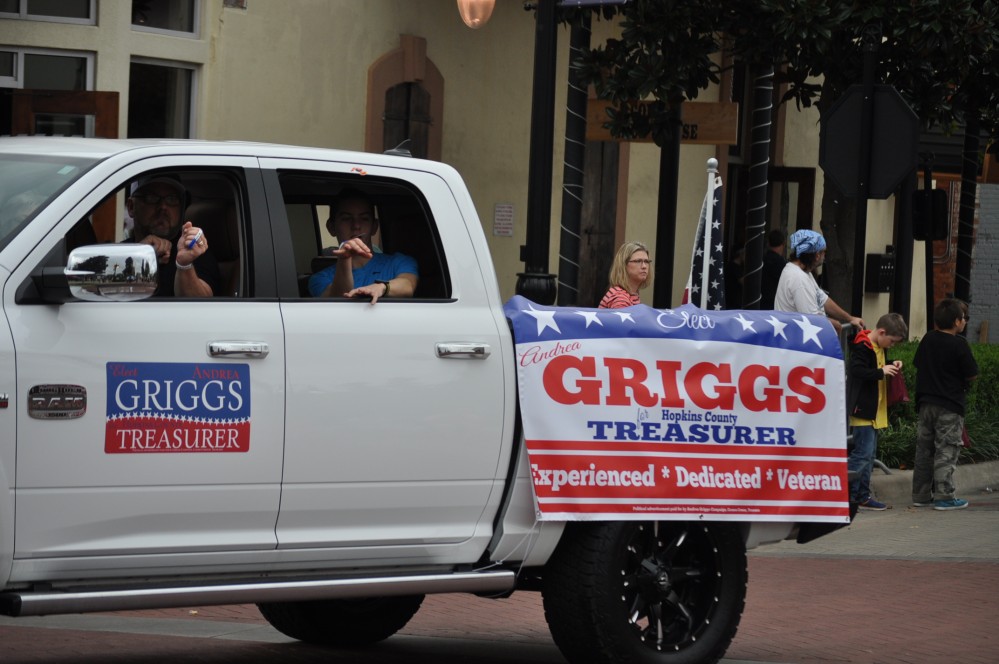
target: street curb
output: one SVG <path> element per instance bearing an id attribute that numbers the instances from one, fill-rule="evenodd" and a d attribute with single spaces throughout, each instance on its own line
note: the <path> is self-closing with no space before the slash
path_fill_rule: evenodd
<path id="1" fill-rule="evenodd" d="M 975 496 L 985 489 L 999 490 L 999 461 L 958 465 L 953 476 L 957 496 L 973 502 Z M 891 469 L 891 475 L 885 475 L 883 471 L 877 467 L 873 470 L 871 484 L 873 492 L 877 499 L 890 505 L 902 507 L 910 505 L 912 497 L 912 470 Z"/>

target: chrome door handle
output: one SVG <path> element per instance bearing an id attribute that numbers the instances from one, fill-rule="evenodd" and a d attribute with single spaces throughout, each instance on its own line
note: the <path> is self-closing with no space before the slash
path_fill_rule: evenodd
<path id="1" fill-rule="evenodd" d="M 437 357 L 447 359 L 485 359 L 490 355 L 491 351 L 489 346 L 483 343 L 467 342 L 442 342 L 436 344 L 436 353 Z"/>
<path id="2" fill-rule="evenodd" d="M 208 354 L 212 357 L 228 357 L 265 358 L 269 353 L 269 345 L 264 342 L 229 342 L 217 341 L 208 343 Z"/>

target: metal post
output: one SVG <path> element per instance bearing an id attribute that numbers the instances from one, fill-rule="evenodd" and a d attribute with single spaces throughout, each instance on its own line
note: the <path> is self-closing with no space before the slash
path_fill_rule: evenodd
<path id="1" fill-rule="evenodd" d="M 525 271 L 518 274 L 516 293 L 541 304 L 554 304 L 556 296 L 556 277 L 550 273 L 548 264 L 552 181 L 552 160 L 554 136 L 555 71 L 557 38 L 556 29 L 556 0 L 538 0 L 537 6 L 530 142 L 530 158 L 528 178 L 526 245 L 521 247 L 521 259 L 525 264 Z"/>
<path id="2" fill-rule="evenodd" d="M 586 13 L 573 22 L 570 33 L 570 56 L 566 110 L 565 149 L 563 176 L 563 186 L 558 274 L 558 305 L 563 306 L 579 305 L 580 231 L 583 201 L 583 190 L 586 135 L 587 85 L 579 80 L 578 67 L 573 63 L 590 44 L 590 16 Z"/>
<path id="3" fill-rule="evenodd" d="M 927 231 L 924 246 L 926 299 L 926 332 L 928 333 L 934 329 L 933 320 L 933 312 L 935 304 L 933 252 L 933 230 L 935 222 L 932 199 L 927 204 L 928 210 L 926 219 Z M 924 191 L 931 192 L 933 187 L 932 178 L 932 163 L 928 159 L 924 167 Z"/>
<path id="4" fill-rule="evenodd" d="M 659 309 L 670 308 L 672 304 L 673 272 L 676 243 L 676 221 L 682 117 L 681 104 L 677 101 L 669 111 L 669 122 L 671 129 L 669 141 L 661 147 L 657 220 L 655 262 L 655 278 L 653 286 L 653 307 Z"/>
<path id="5" fill-rule="evenodd" d="M 890 307 L 892 311 L 900 313 L 907 322 L 911 321 L 910 311 L 911 306 L 913 257 L 913 231 L 912 227 L 913 199 L 917 184 L 917 177 L 914 170 L 903 181 L 896 201 L 898 222 L 895 252 L 895 270 Z"/>
<path id="6" fill-rule="evenodd" d="M 760 309 L 761 288 L 767 206 L 768 178 L 773 102 L 773 66 L 753 68 L 754 83 L 748 197 L 748 207 L 744 264 L 743 302 L 727 302 L 727 308 Z"/>
<path id="7" fill-rule="evenodd" d="M 866 247 L 867 205 L 870 186 L 871 154 L 871 145 L 873 130 L 875 77 L 877 64 L 877 56 L 882 34 L 880 26 L 876 24 L 865 25 L 863 36 L 863 95 L 860 140 L 860 154 L 858 166 L 858 186 L 854 242 L 854 264 L 851 293 L 850 313 L 856 314 L 862 310 L 863 298 L 863 283 Z"/>

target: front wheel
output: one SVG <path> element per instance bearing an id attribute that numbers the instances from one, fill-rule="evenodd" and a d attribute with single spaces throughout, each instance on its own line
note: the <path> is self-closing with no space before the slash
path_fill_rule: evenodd
<path id="1" fill-rule="evenodd" d="M 404 627 L 417 611 L 424 598 L 423 594 L 411 596 L 263 603 L 257 605 L 264 618 L 275 628 L 287 636 L 309 643 L 328 646 L 351 647 L 371 644 L 388 638 Z"/>
<path id="2" fill-rule="evenodd" d="M 747 568 L 745 546 L 735 523 L 658 522 L 569 523 L 564 536 L 543 574 L 543 595 L 545 614 L 555 643 L 570 662 L 635 662 L 647 664 L 689 664 L 719 661 L 735 635 L 745 603 Z"/>

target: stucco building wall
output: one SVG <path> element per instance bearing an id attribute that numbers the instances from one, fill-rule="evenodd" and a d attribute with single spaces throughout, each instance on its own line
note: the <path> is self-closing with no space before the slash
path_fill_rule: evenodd
<path id="1" fill-rule="evenodd" d="M 120 127 L 127 127 L 130 62 L 139 58 L 195 68 L 193 138 L 251 140 L 364 150 L 368 69 L 378 58 L 399 46 L 401 34 L 424 38 L 427 58 L 439 69 L 444 80 L 442 131 L 442 160 L 456 167 L 466 179 L 490 245 L 503 297 L 513 295 L 525 233 L 535 25 L 533 12 L 525 12 L 521 2 L 499 1 L 489 22 L 477 31 L 463 25 L 453 0 L 285 0 L 281 2 L 247 0 L 246 9 L 225 8 L 221 0 L 201 0 L 198 35 L 194 38 L 133 30 L 128 2 L 98 2 L 96 26 L 85 26 L 29 20 L 0 20 L 0 44 L 86 51 L 95 54 L 94 89 L 118 91 L 121 97 Z M 649 142 L 626 145 L 628 170 L 619 236 L 655 244 L 659 175 L 659 149 Z M 672 300 L 678 303 L 689 268 L 690 249 L 705 188 L 707 159 L 724 153 L 727 147 L 685 145 L 681 147 Z M 558 44 L 549 271 L 557 269 L 569 30 L 558 30 Z M 816 110 L 791 108 L 785 114 L 784 165 L 817 168 L 818 127 Z M 893 206 L 873 202 L 867 231 L 870 251 L 880 251 L 890 242 Z M 514 213 L 513 237 L 492 235 L 495 205 L 512 204 Z M 617 30 L 612 22 L 593 21 L 593 44 Z M 880 295 L 866 300 L 863 314 L 868 320 L 886 307 Z M 698 101 L 720 101 L 717 87 L 700 94 Z M 818 218 L 822 192 L 820 171 L 813 204 Z M 650 289 L 642 297 L 651 302 Z"/>

